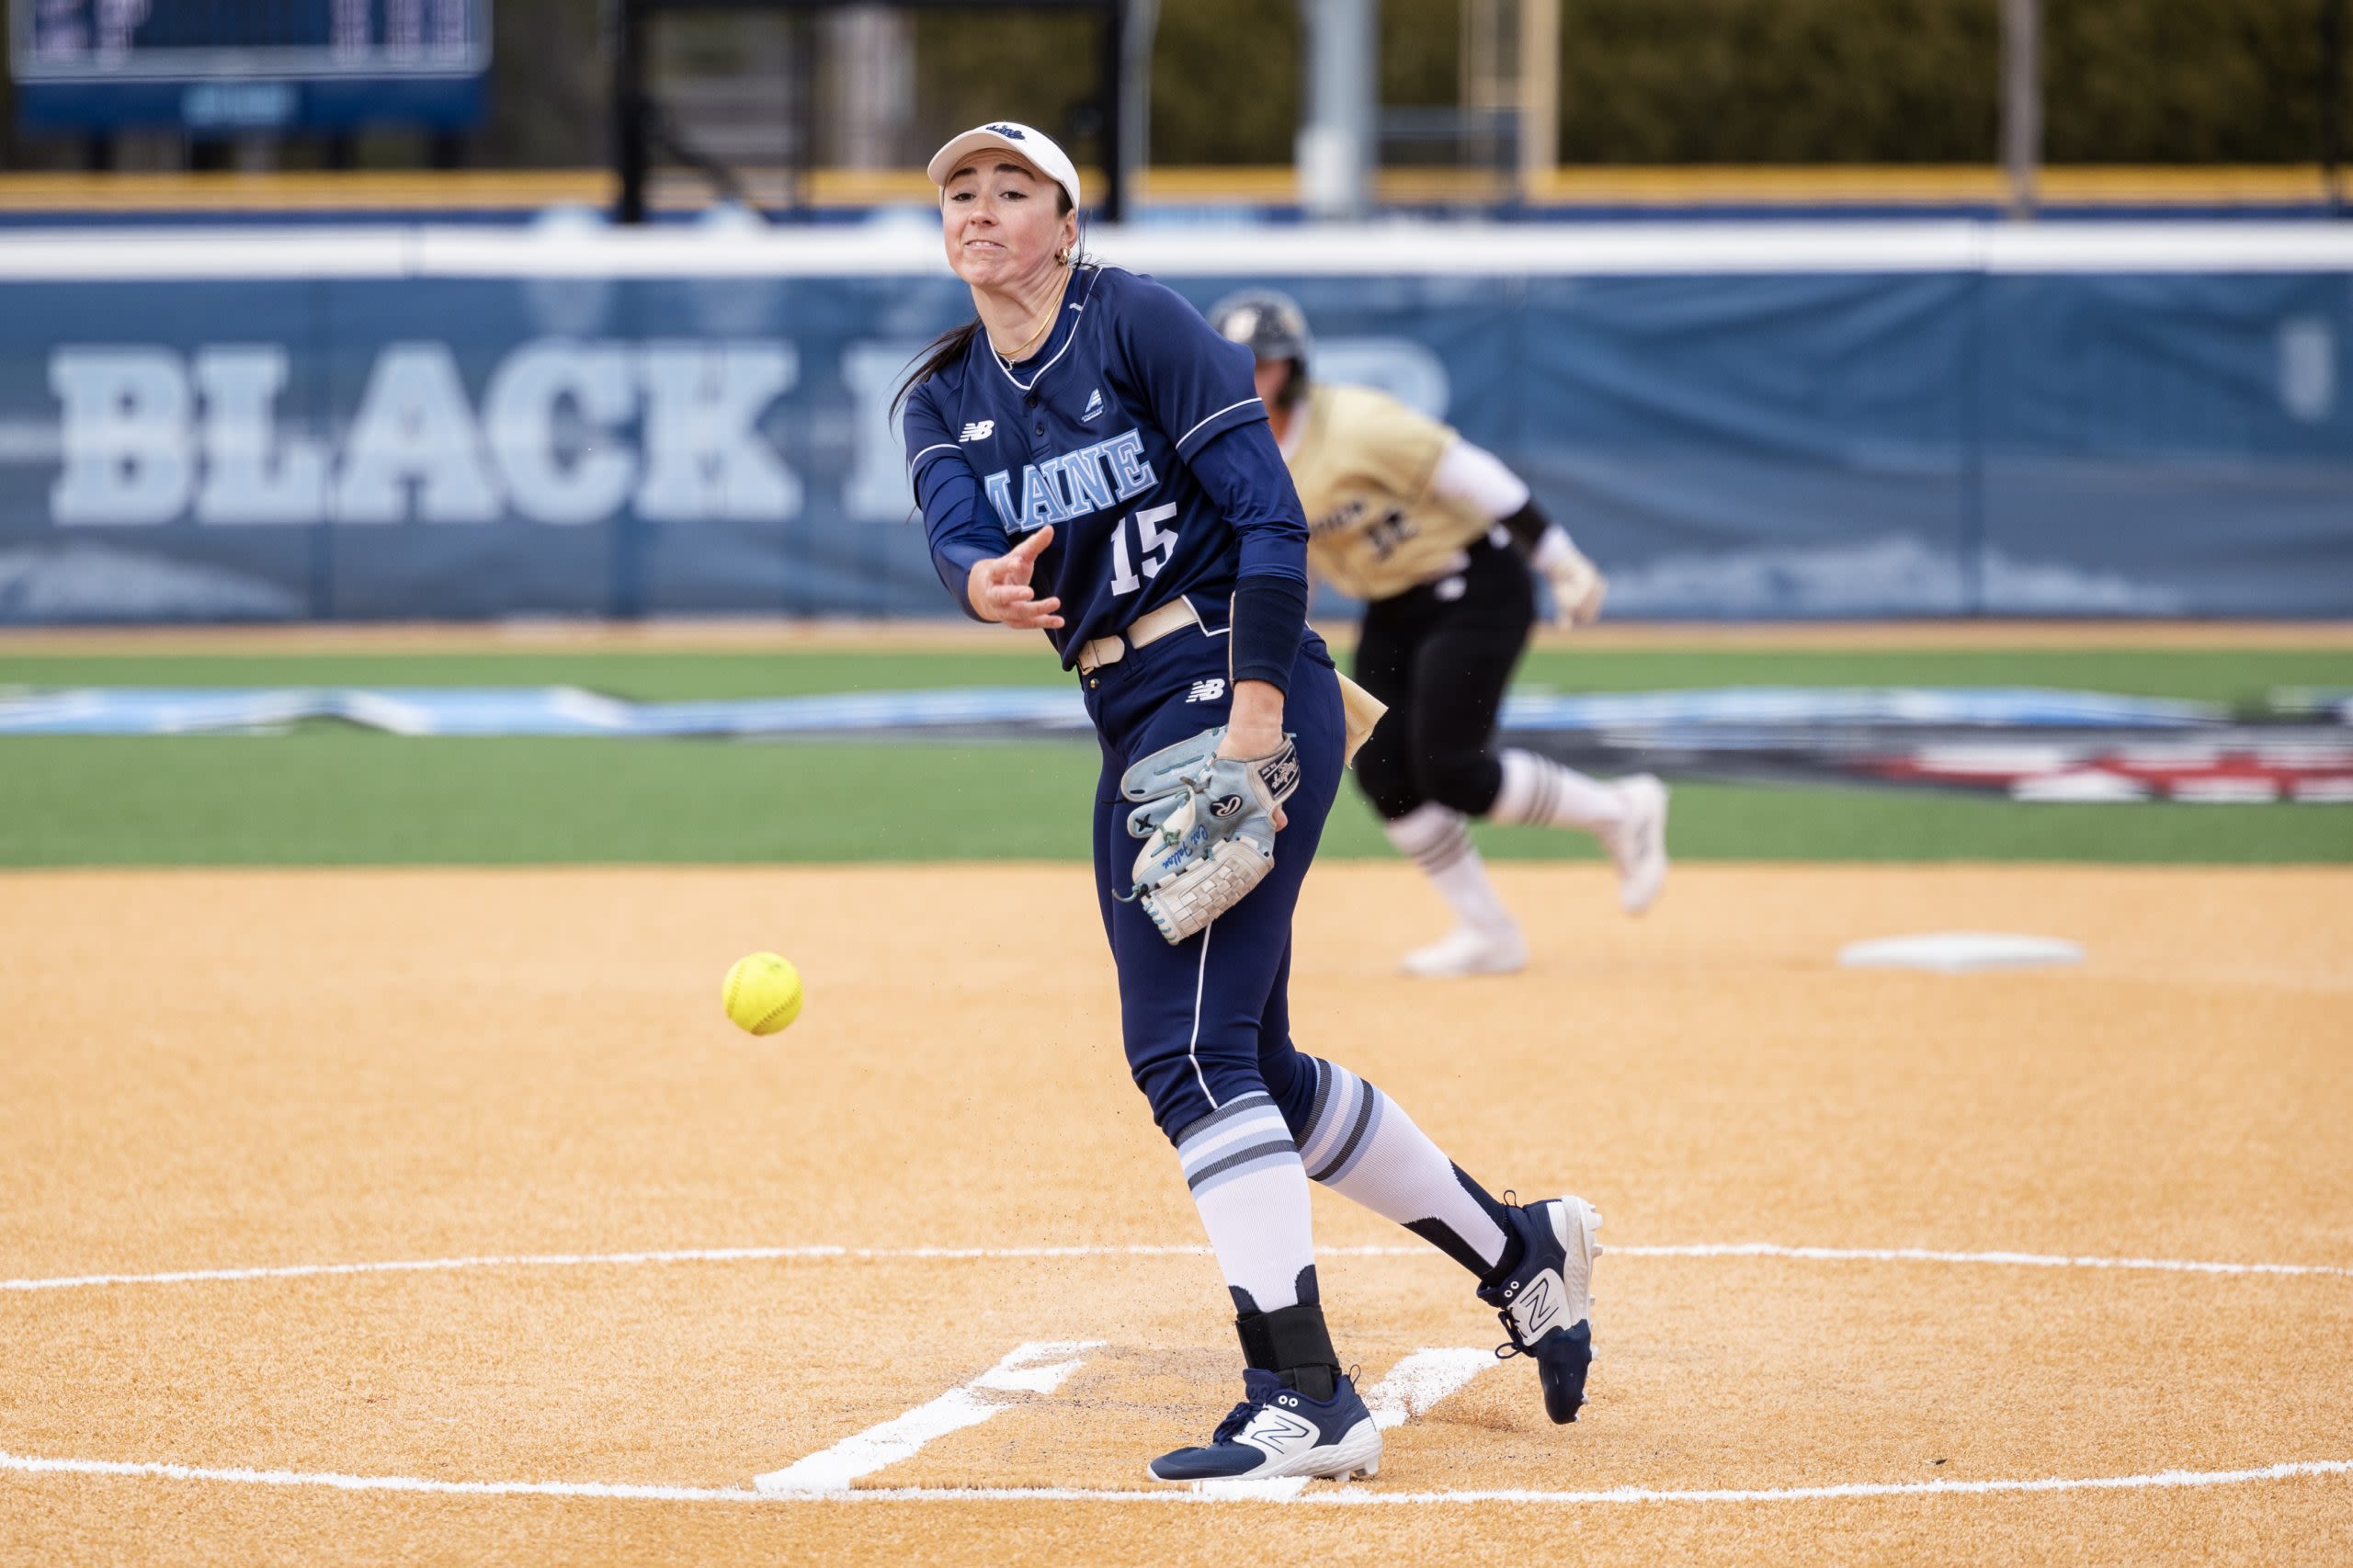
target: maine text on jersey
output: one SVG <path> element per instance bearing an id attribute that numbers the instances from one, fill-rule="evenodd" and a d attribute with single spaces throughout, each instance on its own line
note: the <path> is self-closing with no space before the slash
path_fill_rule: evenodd
<path id="1" fill-rule="evenodd" d="M 1020 506 L 1014 506 L 1009 469 L 990 473 L 983 481 L 987 495 L 1008 532 L 1017 535 L 1096 513 L 1150 491 L 1157 482 L 1154 468 L 1144 456 L 1143 441 L 1136 430 L 1131 429 L 1084 448 L 1022 467 Z"/>

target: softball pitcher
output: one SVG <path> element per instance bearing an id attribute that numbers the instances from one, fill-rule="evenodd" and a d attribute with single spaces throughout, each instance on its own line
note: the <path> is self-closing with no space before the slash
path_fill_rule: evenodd
<path id="1" fill-rule="evenodd" d="M 1294 1050 L 1287 995 L 1293 910 L 1343 769 L 1350 722 L 1329 653 L 1304 623 L 1306 525 L 1252 382 L 1250 355 L 1219 337 L 1183 299 L 1150 279 L 1076 258 L 1079 180 L 1063 151 L 1032 127 L 998 121 L 952 138 L 931 161 L 949 267 L 970 286 L 978 319 L 944 335 L 913 372 L 903 397 L 911 473 L 942 583 L 974 619 L 1042 631 L 1080 682 L 1103 756 L 1094 812 L 1094 876 L 1120 986 L 1126 1062 L 1177 1156 L 1232 1297 L 1245 1363 L 1244 1397 L 1206 1442 L 1151 1461 L 1161 1481 L 1372 1474 L 1381 1439 L 1325 1328 L 1312 1248 L 1308 1181 L 1319 1180 L 1415 1232 L 1469 1268 L 1517 1350 L 1534 1359 L 1551 1417 L 1574 1419 L 1591 1358 L 1589 1282 L 1598 1216 L 1575 1196 L 1522 1206 L 1499 1201 L 1451 1163 L 1393 1102 L 1346 1069 Z"/>
<path id="2" fill-rule="evenodd" d="M 1429 978 L 1506 972 L 1524 968 L 1528 952 L 1517 923 L 1497 896 L 1465 825 L 1468 817 L 1591 832 L 1617 864 L 1621 907 L 1638 915 L 1656 899 L 1665 873 L 1666 790 L 1649 774 L 1602 782 L 1530 752 L 1493 746 L 1500 704 L 1537 614 L 1530 566 L 1548 580 L 1556 622 L 1586 626 L 1599 616 L 1607 582 L 1506 466 L 1447 426 L 1370 388 L 1310 381 L 1308 324 L 1295 301 L 1271 290 L 1247 290 L 1213 305 L 1210 320 L 1222 335 L 1253 349 L 1256 383 L 1309 517 L 1309 562 L 1317 574 L 1367 603 L 1354 674 L 1389 710 L 1354 766 L 1394 846 L 1431 879 L 1457 914 L 1455 930 L 1403 960 L 1406 972 Z"/>

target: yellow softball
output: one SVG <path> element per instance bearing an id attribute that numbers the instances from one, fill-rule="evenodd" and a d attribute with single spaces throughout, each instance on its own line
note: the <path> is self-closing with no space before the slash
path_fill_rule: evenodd
<path id="1" fill-rule="evenodd" d="M 790 1026 L 801 1013 L 803 997 L 801 980 L 793 963 L 773 952 L 756 952 L 738 960 L 728 971 L 723 986 L 723 1005 L 727 1015 L 737 1026 L 756 1036 L 772 1035 Z"/>

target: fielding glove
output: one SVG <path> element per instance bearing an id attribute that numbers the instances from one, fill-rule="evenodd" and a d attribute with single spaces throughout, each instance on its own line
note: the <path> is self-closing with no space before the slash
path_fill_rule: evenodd
<path id="1" fill-rule="evenodd" d="M 1227 731 L 1222 725 L 1153 754 L 1131 766 L 1121 777 L 1122 797 L 1134 804 L 1127 824 L 1131 835 L 1146 840 L 1132 868 L 1132 885 L 1122 900 L 1139 899 L 1165 938 L 1174 945 L 1199 932 L 1253 890 L 1272 868 L 1275 838 L 1274 812 L 1295 790 L 1301 775 L 1295 747 L 1289 739 L 1272 755 L 1249 760 L 1216 755 Z"/>

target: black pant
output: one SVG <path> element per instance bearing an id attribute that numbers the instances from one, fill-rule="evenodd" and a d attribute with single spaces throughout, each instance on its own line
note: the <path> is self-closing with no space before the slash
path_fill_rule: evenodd
<path id="1" fill-rule="evenodd" d="M 1518 552 L 1483 539 L 1471 546 L 1465 571 L 1368 606 L 1355 660 L 1354 677 L 1390 708 L 1354 761 L 1357 778 L 1382 818 L 1392 821 L 1432 801 L 1475 817 L 1492 809 L 1502 783 L 1501 765 L 1490 747 L 1503 695 L 1526 643 L 1536 613 L 1532 576 Z"/>

